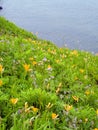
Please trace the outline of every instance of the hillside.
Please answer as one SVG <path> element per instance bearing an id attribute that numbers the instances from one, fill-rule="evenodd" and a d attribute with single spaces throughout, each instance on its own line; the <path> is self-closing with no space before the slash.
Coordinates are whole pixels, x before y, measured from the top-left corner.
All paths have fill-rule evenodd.
<path id="1" fill-rule="evenodd" d="M 31 33 L 19 28 L 17 26 L 1 17 L 0 18 L 0 130 L 98 130 L 98 56 L 92 54 L 88 52 L 76 50 L 71 50 L 67 48 L 59 48 L 51 42 L 45 40 L 41 40 Z"/>

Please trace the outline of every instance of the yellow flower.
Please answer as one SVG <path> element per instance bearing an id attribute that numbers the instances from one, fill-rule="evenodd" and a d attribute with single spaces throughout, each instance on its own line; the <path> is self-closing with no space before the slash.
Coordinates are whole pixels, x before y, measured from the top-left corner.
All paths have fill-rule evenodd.
<path id="1" fill-rule="evenodd" d="M 32 57 L 30 57 L 29 60 L 32 61 L 35 59 Z"/>
<path id="2" fill-rule="evenodd" d="M 37 43 L 35 42 L 37 41 L 32 41 L 33 44 Z"/>
<path id="3" fill-rule="evenodd" d="M 60 82 L 58 86 L 59 87 L 61 88 L 62 87 L 62 83 Z"/>
<path id="4" fill-rule="evenodd" d="M 84 73 L 84 70 L 82 69 L 78 70 L 81 72 L 79 73 Z"/>
<path id="5" fill-rule="evenodd" d="M 60 63 L 60 60 L 56 60 L 56 63 Z"/>
<path id="6" fill-rule="evenodd" d="M 30 107 L 29 107 L 27 102 L 25 102 L 25 112 L 28 113 L 30 112 Z"/>
<path id="7" fill-rule="evenodd" d="M 90 93 L 89 89 L 88 91 L 87 89 L 85 92 L 86 95 L 89 95 Z"/>
<path id="8" fill-rule="evenodd" d="M 71 105 L 67 105 L 69 104 L 65 105 L 64 107 L 66 111 L 70 111 L 71 110 L 73 106 Z"/>
<path id="9" fill-rule="evenodd" d="M 49 109 L 54 105 L 49 102 L 47 106 L 46 104 L 46 108 Z"/>
<path id="10" fill-rule="evenodd" d="M 29 113 L 30 111 L 30 107 L 24 110 L 26 111 L 24 112 Z"/>
<path id="11" fill-rule="evenodd" d="M 84 79 L 87 79 L 89 77 L 86 75 L 85 74 Z"/>
<path id="12" fill-rule="evenodd" d="M 47 91 L 48 90 L 50 86 L 49 82 L 46 87 Z"/>
<path id="13" fill-rule="evenodd" d="M 29 40 L 27 41 L 32 42 L 32 39 L 30 38 L 27 39 Z"/>
<path id="14" fill-rule="evenodd" d="M 75 96 L 73 96 L 71 97 L 75 100 L 74 101 L 78 102 L 79 98 Z"/>
<path id="15" fill-rule="evenodd" d="M 73 78 L 76 80 L 78 80 L 78 77 Z"/>
<path id="16" fill-rule="evenodd" d="M 52 114 L 52 119 L 55 119 L 59 116 L 57 114 L 53 113 Z"/>
<path id="17" fill-rule="evenodd" d="M 33 61 L 32 64 L 35 65 L 38 63 L 35 61 Z"/>
<path id="18" fill-rule="evenodd" d="M 97 117 L 98 115 L 98 108 L 96 111 Z"/>
<path id="19" fill-rule="evenodd" d="M 49 64 L 48 66 L 48 69 L 46 70 L 52 70 L 52 68 Z"/>
<path id="20" fill-rule="evenodd" d="M 78 51 L 77 50 L 73 50 L 71 53 L 71 55 L 79 56 L 78 55 Z"/>
<path id="21" fill-rule="evenodd" d="M 88 120 L 88 118 L 85 118 L 85 122 L 89 121 Z"/>
<path id="22" fill-rule="evenodd" d="M 56 93 L 59 93 L 60 92 L 60 88 L 58 87 L 56 91 Z"/>
<path id="23" fill-rule="evenodd" d="M 38 108 L 34 107 L 32 107 L 33 112 L 38 112 Z"/>
<path id="24" fill-rule="evenodd" d="M 62 58 L 66 58 L 66 55 L 62 54 L 61 57 Z"/>
<path id="25" fill-rule="evenodd" d="M 4 72 L 2 71 L 4 70 L 2 65 L 0 63 L 0 73 Z"/>
<path id="26" fill-rule="evenodd" d="M 22 65 L 24 66 L 25 71 L 29 71 L 30 67 L 30 66 L 31 65 L 27 64 Z"/>
<path id="27" fill-rule="evenodd" d="M 15 105 L 18 101 L 18 98 L 14 98 L 10 99 L 11 103 Z"/>
<path id="28" fill-rule="evenodd" d="M 0 80 L 0 86 L 2 86 L 3 82 L 4 81 Z"/>
<path id="29" fill-rule="evenodd" d="M 56 50 L 52 50 L 51 53 L 55 55 L 56 54 Z"/>
<path id="30" fill-rule="evenodd" d="M 28 103 L 26 101 L 25 103 L 25 109 L 29 108 L 28 107 Z"/>
<path id="31" fill-rule="evenodd" d="M 48 52 L 50 52 L 50 48 L 49 47 Z"/>
<path id="32" fill-rule="evenodd" d="M 94 128 L 94 130 L 98 130 L 98 128 Z"/>
<path id="33" fill-rule="evenodd" d="M 56 91 L 56 93 L 60 93 L 59 92 L 62 86 L 62 83 L 59 83 L 58 87 Z"/>
<path id="34" fill-rule="evenodd" d="M 60 49 L 61 52 L 62 50 L 62 48 L 58 48 Z"/>

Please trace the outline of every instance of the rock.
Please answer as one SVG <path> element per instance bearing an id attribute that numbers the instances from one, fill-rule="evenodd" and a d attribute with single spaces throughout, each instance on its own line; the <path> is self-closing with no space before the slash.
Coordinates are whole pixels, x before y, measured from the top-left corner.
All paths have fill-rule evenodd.
<path id="1" fill-rule="evenodd" d="M 2 5 L 1 7 L 0 5 L 0 10 L 3 9 Z"/>

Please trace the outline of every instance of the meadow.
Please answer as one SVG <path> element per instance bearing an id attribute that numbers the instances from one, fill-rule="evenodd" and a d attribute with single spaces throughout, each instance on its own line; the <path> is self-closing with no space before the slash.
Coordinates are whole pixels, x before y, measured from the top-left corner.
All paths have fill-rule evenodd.
<path id="1" fill-rule="evenodd" d="M 28 32 L 18 27 L 4 18 L 0 16 L 0 130 L 98 130 L 98 54 L 92 54 L 89 52 L 77 50 L 72 50 L 68 48 L 60 48 L 55 45 L 49 41 L 39 39 L 39 38 L 30 32 Z"/>

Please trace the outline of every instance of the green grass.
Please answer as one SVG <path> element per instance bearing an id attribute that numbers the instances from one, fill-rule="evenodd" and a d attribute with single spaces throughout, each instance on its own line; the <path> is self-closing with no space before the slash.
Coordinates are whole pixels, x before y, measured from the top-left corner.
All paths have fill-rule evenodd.
<path id="1" fill-rule="evenodd" d="M 88 52 L 77 50 L 71 50 L 67 48 L 59 48 L 52 43 L 48 41 L 38 39 L 36 36 L 24 30 L 19 28 L 13 24 L 1 17 L 0 18 L 0 130 L 98 130 L 98 56 L 92 54 Z"/>

